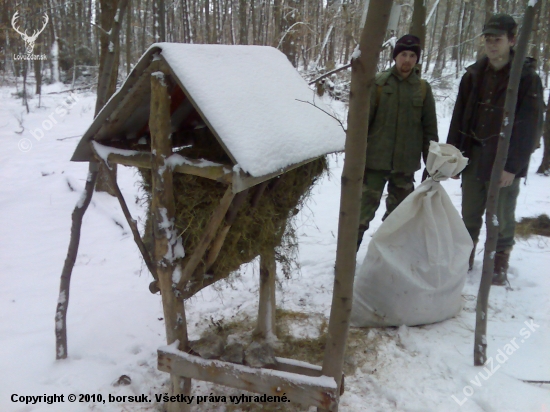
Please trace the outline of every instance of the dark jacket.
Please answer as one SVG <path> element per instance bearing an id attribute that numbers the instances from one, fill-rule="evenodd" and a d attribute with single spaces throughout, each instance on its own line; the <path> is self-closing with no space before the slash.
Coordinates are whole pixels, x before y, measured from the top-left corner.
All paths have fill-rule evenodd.
<path id="1" fill-rule="evenodd" d="M 377 170 L 391 170 L 404 173 L 413 173 L 420 168 L 421 153 L 427 156 L 430 140 L 438 141 L 436 112 L 434 99 L 430 85 L 426 83 L 426 93 L 423 99 L 421 82 L 419 76 L 414 72 L 409 75 L 407 79 L 402 79 L 394 67 L 386 71 L 377 74 L 371 98 L 371 110 L 369 116 L 369 126 L 367 144 L 367 153 L 366 168 Z M 380 85 L 382 89 L 377 103 L 377 89 Z"/>
<path id="2" fill-rule="evenodd" d="M 504 105 L 506 96 L 507 81 L 500 85 L 495 92 L 495 109 L 484 115 L 482 121 L 491 123 L 491 130 L 497 131 L 494 135 L 486 140 L 480 141 L 475 138 L 472 131 L 475 127 L 477 107 L 481 84 L 488 65 L 488 58 L 484 57 L 466 69 L 466 72 L 462 78 L 451 122 L 447 143 L 451 144 L 460 149 L 466 157 L 470 157 L 473 144 L 481 145 L 481 155 L 477 169 L 477 177 L 484 181 L 489 181 L 498 145 L 498 138 L 503 118 Z M 508 155 L 504 170 L 519 177 L 526 177 L 529 159 L 542 132 L 544 102 L 542 84 L 540 78 L 535 70 L 535 59 L 527 58 L 523 66 L 519 88 L 514 124 L 509 147 Z"/>

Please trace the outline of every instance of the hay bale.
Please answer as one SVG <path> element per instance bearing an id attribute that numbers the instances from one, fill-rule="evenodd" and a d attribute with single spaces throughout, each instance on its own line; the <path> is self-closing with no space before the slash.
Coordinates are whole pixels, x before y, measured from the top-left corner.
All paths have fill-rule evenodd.
<path id="1" fill-rule="evenodd" d="M 216 280 L 225 279 L 243 264 L 249 262 L 262 253 L 276 248 L 276 259 L 281 263 L 286 276 L 289 276 L 293 266 L 297 265 L 296 254 L 297 241 L 291 218 L 296 215 L 307 198 L 313 185 L 327 169 L 326 157 L 322 157 L 270 180 L 257 203 L 253 207 L 252 200 L 260 186 L 250 188 L 243 205 L 239 210 L 218 257 L 207 275 Z M 176 215 L 175 224 L 182 241 L 187 257 L 192 255 L 214 211 L 227 188 L 225 184 L 199 177 L 178 173 L 174 173 L 173 180 Z M 207 130 L 191 146 L 181 149 L 178 153 L 185 157 L 229 163 L 227 155 Z M 151 250 L 152 240 L 150 200 L 151 186 L 151 170 L 140 169 L 144 189 L 147 194 L 148 218 L 144 240 Z M 201 289 L 204 282 L 198 270 L 191 283 L 194 293 Z"/>

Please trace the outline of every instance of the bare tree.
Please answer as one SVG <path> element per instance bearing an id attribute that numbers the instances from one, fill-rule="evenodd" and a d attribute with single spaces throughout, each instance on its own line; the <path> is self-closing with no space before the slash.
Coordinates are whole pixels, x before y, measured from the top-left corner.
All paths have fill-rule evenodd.
<path id="1" fill-rule="evenodd" d="M 538 174 L 550 175 L 550 95 L 547 107 L 545 121 L 544 126 L 543 143 L 544 147 L 543 158 L 540 166 L 537 171 Z"/>
<path id="2" fill-rule="evenodd" d="M 352 305 L 357 242 L 362 181 L 366 158 L 368 124 L 367 120 L 370 107 L 370 96 L 374 85 L 374 81 L 381 45 L 384 39 L 393 1 L 381 0 L 371 0 L 366 24 L 361 36 L 359 47 L 360 56 L 352 60 L 352 75 L 345 149 L 345 161 L 341 181 L 341 194 L 334 287 L 327 341 L 323 365 L 323 375 L 334 377 L 339 386 L 345 350 L 345 340 L 342 336 L 347 338 Z"/>
<path id="3" fill-rule="evenodd" d="M 425 0 L 414 0 L 414 8 L 413 12 L 411 25 L 410 30 L 410 34 L 417 36 L 420 40 L 421 45 L 421 49 L 424 50 L 425 41 L 426 33 L 426 27 L 425 23 L 426 19 L 426 4 Z"/>
<path id="4" fill-rule="evenodd" d="M 453 8 L 454 0 L 447 0 L 446 5 L 446 9 L 444 21 L 439 42 L 438 52 L 434 69 L 432 75 L 435 78 L 440 78 L 445 64 L 445 55 L 446 51 L 448 30 L 452 8 Z"/>

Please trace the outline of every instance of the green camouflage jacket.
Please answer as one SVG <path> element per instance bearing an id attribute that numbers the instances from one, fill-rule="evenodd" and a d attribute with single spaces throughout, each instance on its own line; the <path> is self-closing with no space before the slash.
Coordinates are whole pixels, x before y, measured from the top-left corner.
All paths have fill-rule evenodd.
<path id="1" fill-rule="evenodd" d="M 426 83 L 424 100 L 422 94 L 421 80 L 415 70 L 408 78 L 403 80 L 394 66 L 390 69 L 377 74 L 371 97 L 371 105 L 367 143 L 367 155 L 366 168 L 377 170 L 391 170 L 404 173 L 413 173 L 421 168 L 420 159 L 422 154 L 426 160 L 430 141 L 438 141 L 437 120 L 434 99 L 430 85 Z M 376 92 L 381 85 L 381 91 Z"/>

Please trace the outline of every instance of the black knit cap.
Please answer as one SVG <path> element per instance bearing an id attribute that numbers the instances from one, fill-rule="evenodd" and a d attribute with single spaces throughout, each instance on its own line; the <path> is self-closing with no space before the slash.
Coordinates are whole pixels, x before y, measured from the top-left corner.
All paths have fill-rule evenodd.
<path id="1" fill-rule="evenodd" d="M 418 61 L 420 58 L 421 52 L 420 39 L 416 36 L 408 34 L 400 38 L 396 43 L 393 53 L 393 59 L 395 59 L 397 55 L 403 51 L 410 51 L 414 52 L 417 56 Z"/>
<path id="2" fill-rule="evenodd" d="M 486 24 L 483 29 L 483 35 L 494 35 L 511 34 L 515 35 L 517 26 L 517 24 L 514 19 L 510 15 L 504 14 L 495 14 L 490 18 Z"/>

